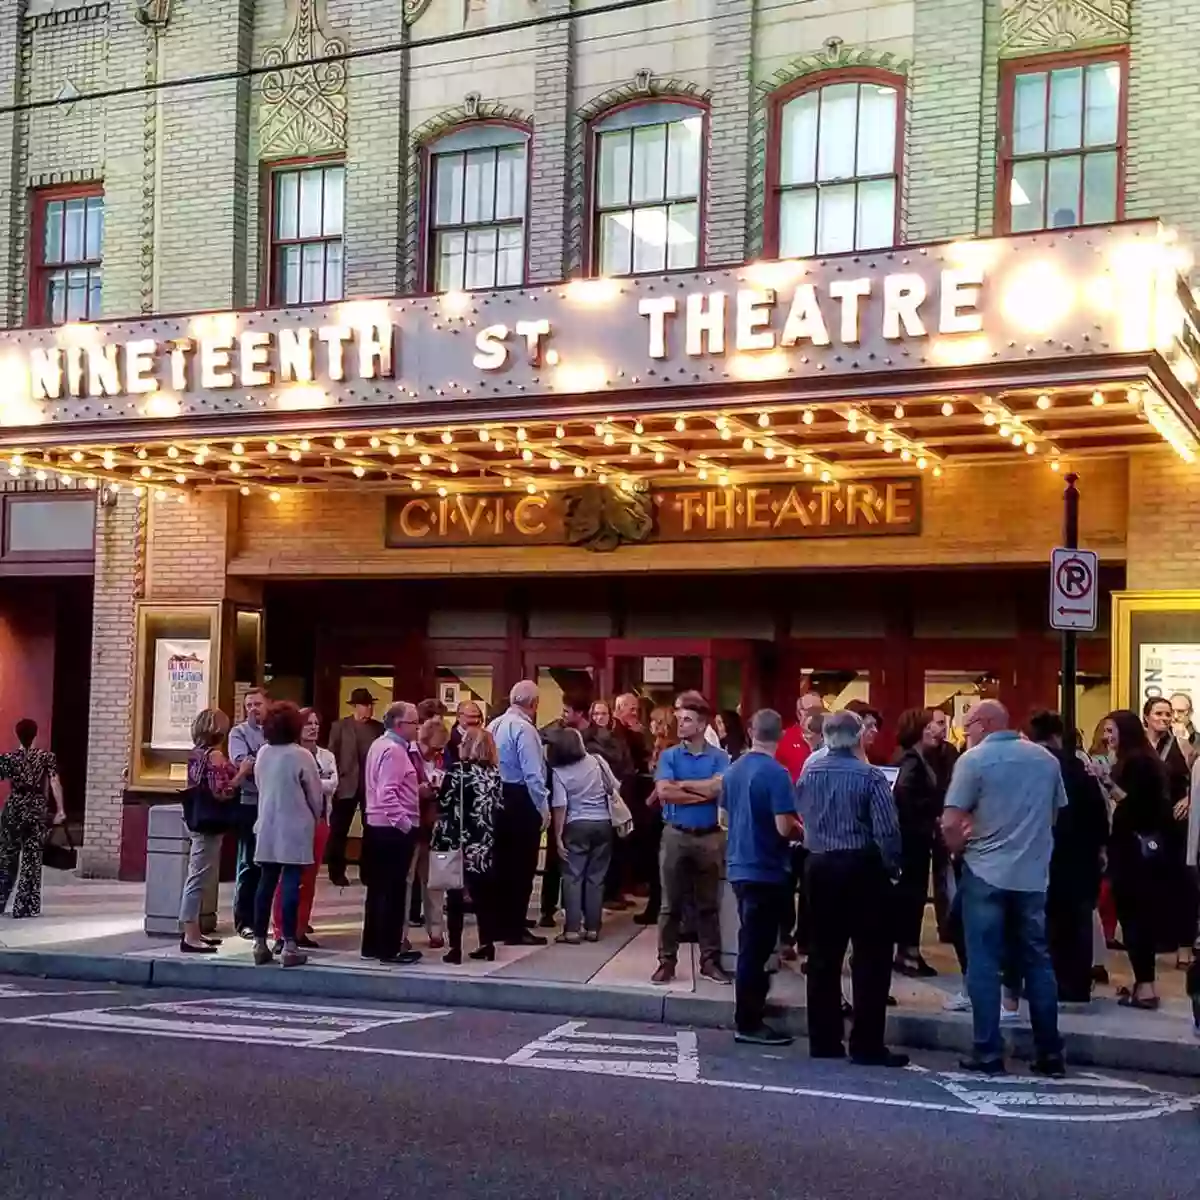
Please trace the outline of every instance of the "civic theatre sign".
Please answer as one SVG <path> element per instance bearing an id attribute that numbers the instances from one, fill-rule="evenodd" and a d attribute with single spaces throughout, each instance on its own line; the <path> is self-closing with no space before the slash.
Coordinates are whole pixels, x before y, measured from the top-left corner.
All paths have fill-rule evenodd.
<path id="1" fill-rule="evenodd" d="M 1152 351 L 1162 331 L 1155 328 L 1155 288 L 1163 289 L 1163 248 L 1156 222 L 1041 234 L 636 278 L 587 280 L 515 290 L 354 301 L 315 307 L 114 321 L 0 333 L 0 425 L 115 425 L 129 428 L 178 416 L 243 429 L 248 416 L 276 411 L 328 410 L 349 426 L 355 409 L 374 410 L 372 419 L 473 421 L 492 414 L 496 402 L 633 393 L 684 406 L 689 387 L 730 388 L 739 381 L 776 382 L 794 396 L 827 384 L 848 396 L 856 378 L 880 377 L 898 390 L 913 373 L 935 366 L 998 368 L 1039 363 L 1050 380 L 1054 362 L 1092 353 Z"/>
<path id="2" fill-rule="evenodd" d="M 719 488 L 681 488 L 641 493 L 590 483 L 560 493 L 466 493 L 438 498 L 388 496 L 385 544 L 392 548 L 471 546 L 576 545 L 595 550 L 611 550 L 624 543 L 914 534 L 920 532 L 920 478 L 888 478 L 820 483 L 776 483 Z"/>

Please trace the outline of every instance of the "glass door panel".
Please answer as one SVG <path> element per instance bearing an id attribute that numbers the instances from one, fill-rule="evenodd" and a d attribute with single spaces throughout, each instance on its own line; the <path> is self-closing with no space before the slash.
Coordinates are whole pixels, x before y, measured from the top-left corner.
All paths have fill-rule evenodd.
<path id="1" fill-rule="evenodd" d="M 805 667 L 800 670 L 796 688 L 796 698 L 807 692 L 814 692 L 821 696 L 825 710 L 831 712 L 838 711 L 854 700 L 869 703 L 871 698 L 870 672 L 864 669 L 828 668 Z"/>
<path id="2" fill-rule="evenodd" d="M 653 707 L 672 706 L 677 695 L 686 690 L 702 690 L 704 679 L 704 658 L 698 655 L 678 656 L 644 656 L 618 655 L 614 661 L 613 695 L 629 692 L 648 698 Z"/>
<path id="3" fill-rule="evenodd" d="M 365 665 L 361 666 L 343 666 L 339 675 L 338 718 L 353 715 L 353 709 L 348 700 L 354 689 L 365 688 L 377 701 L 375 715 L 377 719 L 381 719 L 382 712 L 394 699 L 394 675 L 391 667 Z"/>
<path id="4" fill-rule="evenodd" d="M 570 666 L 562 667 L 539 665 L 533 670 L 539 691 L 538 725 L 543 726 L 562 717 L 564 701 L 569 698 L 589 702 L 594 698 L 594 669 L 589 666 Z"/>
<path id="5" fill-rule="evenodd" d="M 982 699 L 1000 699 L 999 673 L 991 670 L 969 671 L 949 671 L 925 670 L 923 704 L 927 707 L 945 712 L 950 719 L 950 738 L 960 750 L 965 744 L 964 719 L 971 705 Z"/>
<path id="6" fill-rule="evenodd" d="M 1094 673 L 1078 672 L 1076 679 L 1076 726 L 1081 736 L 1083 749 L 1088 750 L 1098 742 L 1098 737 L 1104 717 L 1113 709 L 1112 679 L 1110 673 Z M 1058 701 L 1058 711 L 1062 712 L 1062 680 L 1059 672 L 1057 693 Z M 1099 748 L 1096 753 L 1105 752 Z"/>
<path id="7" fill-rule="evenodd" d="M 488 722 L 495 714 L 493 707 L 494 668 L 490 665 L 440 665 L 435 668 L 436 695 L 446 707 L 450 723 L 459 704 L 466 701 L 473 701 L 479 705 L 482 711 L 484 723 Z"/>

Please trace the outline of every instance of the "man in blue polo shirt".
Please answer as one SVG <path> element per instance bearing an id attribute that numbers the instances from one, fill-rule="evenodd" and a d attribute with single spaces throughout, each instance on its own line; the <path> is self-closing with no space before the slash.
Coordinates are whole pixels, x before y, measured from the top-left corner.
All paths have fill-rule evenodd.
<path id="1" fill-rule="evenodd" d="M 712 710 L 699 692 L 689 691 L 680 694 L 675 705 L 679 743 L 660 754 L 656 775 L 656 795 L 663 808 L 664 827 L 659 859 L 663 899 L 659 917 L 659 963 L 651 982 L 665 985 L 675 978 L 684 900 L 690 889 L 695 901 L 702 976 L 719 983 L 732 984 L 732 977 L 721 967 L 719 913 L 721 872 L 726 842 L 717 816 L 722 777 L 732 761 L 723 749 L 711 745 L 704 736 Z"/>
<path id="2" fill-rule="evenodd" d="M 801 830 L 789 771 L 775 758 L 782 734 L 782 718 L 775 710 L 765 709 L 755 713 L 750 722 L 751 749 L 725 772 L 720 804 L 728 815 L 727 876 L 738 901 L 739 927 L 735 1015 L 735 1041 L 774 1046 L 789 1045 L 793 1038 L 766 1025 L 763 1020 L 770 981 L 765 968 L 778 942 L 782 915 L 786 910 L 791 863 L 789 842 L 800 838 Z"/>

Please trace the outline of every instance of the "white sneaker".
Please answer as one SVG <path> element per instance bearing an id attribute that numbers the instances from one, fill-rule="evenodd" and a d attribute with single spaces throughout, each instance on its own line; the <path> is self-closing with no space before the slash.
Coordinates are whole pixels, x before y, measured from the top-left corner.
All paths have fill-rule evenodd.
<path id="1" fill-rule="evenodd" d="M 943 1005 L 944 1011 L 951 1012 L 967 1012 L 971 1011 L 971 1001 L 968 995 L 964 992 L 960 992 L 947 998 Z"/>
<path id="2" fill-rule="evenodd" d="M 1000 1017 L 1000 1023 L 1003 1025 L 1012 1025 L 1021 1023 L 1021 1015 L 1020 1010 L 1009 1010 L 1002 1007 Z"/>

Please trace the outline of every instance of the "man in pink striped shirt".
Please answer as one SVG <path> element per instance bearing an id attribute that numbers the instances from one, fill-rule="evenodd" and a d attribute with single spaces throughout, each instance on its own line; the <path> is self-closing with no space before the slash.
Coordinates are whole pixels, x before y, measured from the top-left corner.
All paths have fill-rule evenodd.
<path id="1" fill-rule="evenodd" d="M 367 886 L 361 956 L 387 963 L 412 964 L 421 958 L 420 952 L 403 950 L 402 944 L 408 872 L 415 851 L 420 819 L 419 800 L 420 780 L 410 754 L 410 744 L 415 742 L 418 725 L 417 708 L 409 702 L 392 703 L 384 715 L 384 734 L 370 746 L 364 767 L 365 809 L 363 852 Z"/>

